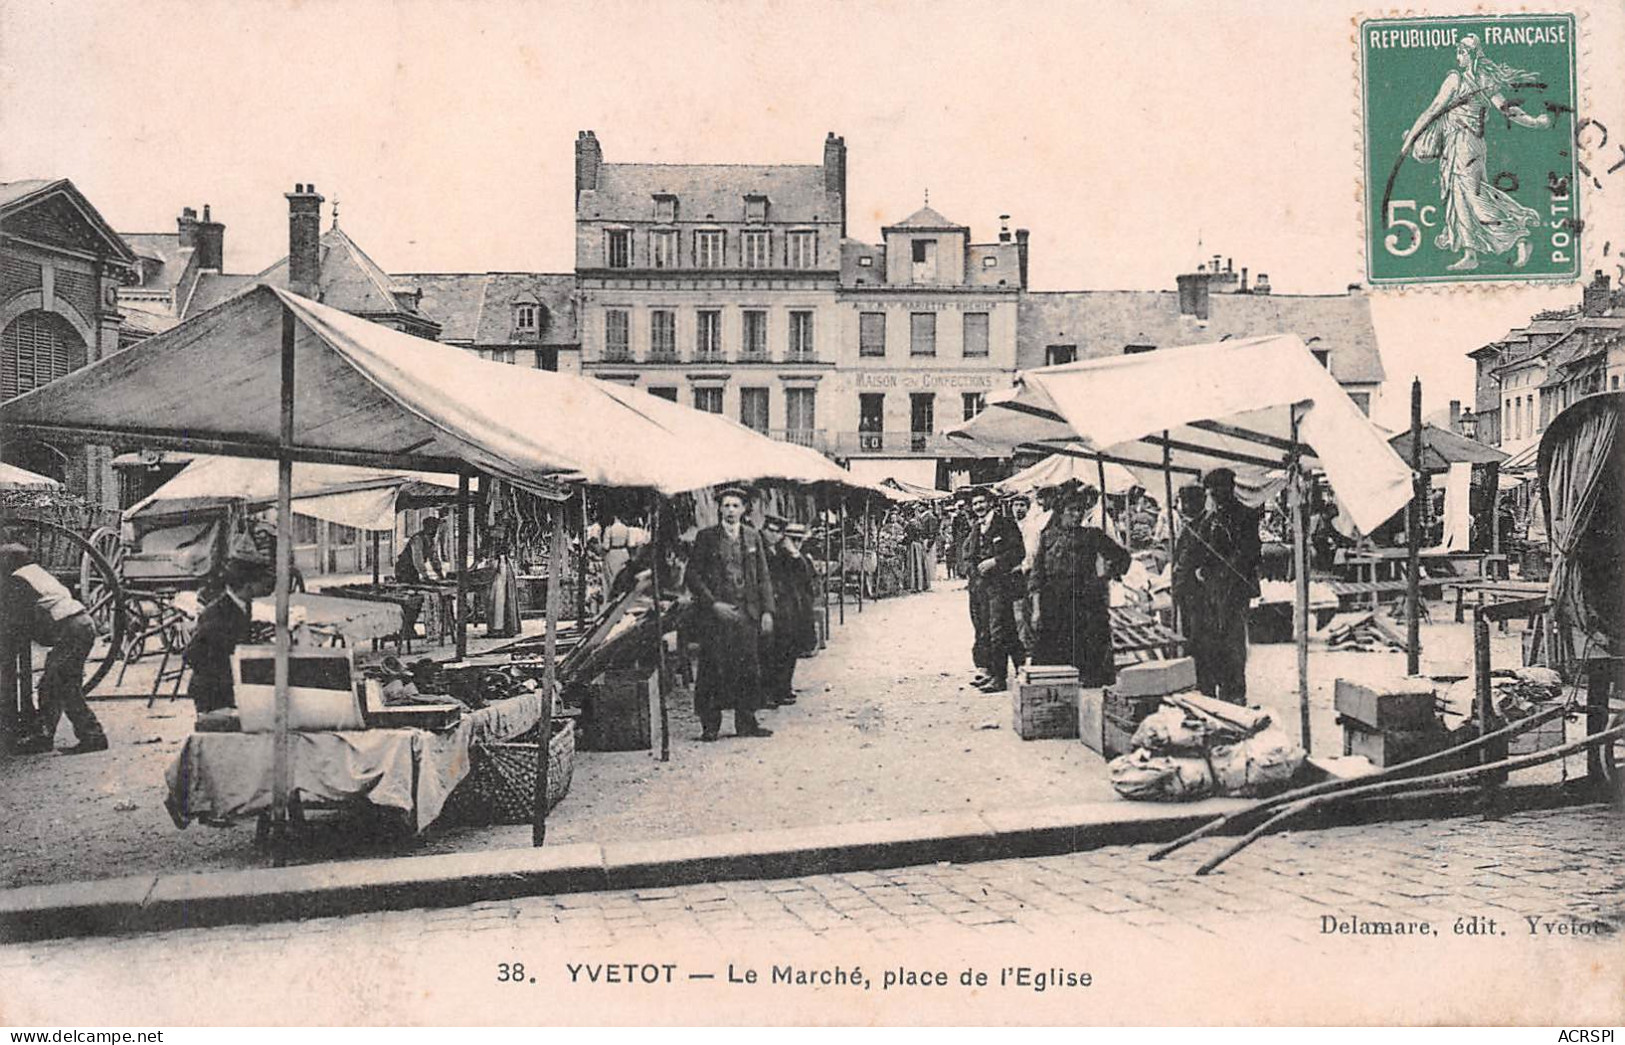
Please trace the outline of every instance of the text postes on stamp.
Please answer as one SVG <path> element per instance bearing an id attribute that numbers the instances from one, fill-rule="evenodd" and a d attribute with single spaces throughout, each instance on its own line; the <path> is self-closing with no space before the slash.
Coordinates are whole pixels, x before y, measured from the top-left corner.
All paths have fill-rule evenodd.
<path id="1" fill-rule="evenodd" d="M 1376 284 L 1503 280 L 1561 280 L 1578 278 L 1580 221 L 1574 138 L 1576 98 L 1575 19 L 1566 13 L 1366 20 L 1360 30 L 1365 159 L 1367 277 Z"/>

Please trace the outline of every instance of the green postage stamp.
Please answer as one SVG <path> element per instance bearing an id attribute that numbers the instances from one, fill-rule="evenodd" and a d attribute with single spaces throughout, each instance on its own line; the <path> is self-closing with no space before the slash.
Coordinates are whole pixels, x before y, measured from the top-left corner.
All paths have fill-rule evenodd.
<path id="1" fill-rule="evenodd" d="M 1564 280 L 1578 278 L 1580 220 L 1575 151 L 1576 87 L 1575 17 L 1566 13 L 1365 20 L 1360 29 L 1364 136 L 1367 277 L 1375 284 L 1520 280 Z"/>

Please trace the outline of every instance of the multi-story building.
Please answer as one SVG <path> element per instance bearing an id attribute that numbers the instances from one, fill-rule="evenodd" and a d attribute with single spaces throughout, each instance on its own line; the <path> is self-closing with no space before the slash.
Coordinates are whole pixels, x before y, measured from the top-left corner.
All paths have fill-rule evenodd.
<path id="1" fill-rule="evenodd" d="M 136 254 L 68 179 L 0 182 L 0 401 L 19 395 L 119 350 L 120 316 L 117 289 L 138 265 Z M 117 508 L 117 490 L 110 467 L 111 454 L 106 448 L 64 441 L 8 438 L 3 449 L 4 461 L 57 479 L 94 505 Z"/>
<path id="2" fill-rule="evenodd" d="M 583 131 L 576 141 L 576 267 L 582 372 L 603 379 L 638 385 L 651 393 L 734 418 L 759 431 L 822 449 L 827 443 L 824 403 L 837 356 L 842 317 L 836 299 L 846 218 L 846 149 L 842 139 L 828 135 L 821 165 L 695 165 L 607 163 L 595 132 Z"/>
<path id="3" fill-rule="evenodd" d="M 1289 295 L 1272 293 L 1268 275 L 1260 273 L 1250 285 L 1246 267 L 1236 272 L 1232 262 L 1216 256 L 1178 277 L 1176 291 L 1101 291 L 1038 292 L 1024 295 L 1018 339 L 1018 365 L 1024 369 L 1154 349 L 1289 332 L 1300 336 L 1316 359 L 1329 370 L 1366 414 L 1384 377 L 1368 296 L 1355 284 L 1342 295 Z"/>
<path id="4" fill-rule="evenodd" d="M 1536 313 L 1530 323 L 1466 354 L 1475 361 L 1475 437 L 1516 456 L 1534 446 L 1553 417 L 1580 396 L 1600 391 L 1618 391 L 1625 378 L 1625 292 L 1613 288 L 1611 278 L 1598 271 L 1583 290 L 1581 303 L 1570 308 Z"/>
<path id="5" fill-rule="evenodd" d="M 941 434 L 944 429 L 978 414 L 990 392 L 1011 386 L 1017 365 L 1018 312 L 1027 280 L 1027 231 L 1002 228 L 996 243 L 972 244 L 970 230 L 926 206 L 898 223 L 882 228 L 883 244 L 873 246 L 849 240 L 844 243 L 838 296 L 842 323 L 831 386 L 833 428 L 825 447 L 857 473 L 874 479 L 893 477 L 928 487 L 949 483 L 949 471 L 971 470 L 960 458 L 963 447 Z"/>

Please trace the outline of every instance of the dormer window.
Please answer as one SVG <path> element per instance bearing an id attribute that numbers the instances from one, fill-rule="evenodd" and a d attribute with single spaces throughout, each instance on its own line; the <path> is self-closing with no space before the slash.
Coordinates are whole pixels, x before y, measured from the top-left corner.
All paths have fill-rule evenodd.
<path id="1" fill-rule="evenodd" d="M 745 203 L 745 219 L 747 223 L 763 223 L 767 221 L 768 197 L 762 194 L 748 194 L 744 197 Z"/>
<path id="2" fill-rule="evenodd" d="M 661 223 L 671 223 L 677 221 L 677 198 L 674 194 L 662 193 L 654 194 L 654 221 Z"/>
<path id="3" fill-rule="evenodd" d="M 857 264 L 861 267 L 873 267 L 873 257 L 866 255 L 858 258 Z"/>
<path id="4" fill-rule="evenodd" d="M 515 329 L 521 331 L 535 331 L 537 327 L 537 307 L 532 304 L 522 304 L 515 307 Z"/>
<path id="5" fill-rule="evenodd" d="M 990 255 L 984 257 L 982 263 L 984 268 L 993 268 L 997 266 L 998 262 L 998 257 Z"/>
<path id="6" fill-rule="evenodd" d="M 512 303 L 512 327 L 517 336 L 535 337 L 539 332 L 543 321 L 542 306 L 529 292 L 524 292 Z"/>

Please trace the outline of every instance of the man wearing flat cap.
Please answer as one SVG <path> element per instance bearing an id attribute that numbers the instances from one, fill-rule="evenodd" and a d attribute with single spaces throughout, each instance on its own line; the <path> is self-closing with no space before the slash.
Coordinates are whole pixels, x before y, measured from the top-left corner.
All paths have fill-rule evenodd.
<path id="1" fill-rule="evenodd" d="M 775 612 L 772 638 L 762 640 L 763 680 L 766 702 L 770 705 L 789 705 L 797 702 L 792 680 L 800 657 L 817 646 L 813 610 L 816 576 L 811 562 L 801 552 L 808 528 L 771 515 L 764 518 L 763 532 L 769 546 L 767 553 L 773 586 Z"/>
<path id="2" fill-rule="evenodd" d="M 86 663 L 98 632 L 85 607 L 53 574 L 40 565 L 29 547 L 15 543 L 0 546 L 0 647 L 12 657 L 23 643 L 34 642 L 49 648 L 37 692 L 38 708 L 17 707 L 17 734 L 7 739 L 12 755 L 50 752 L 61 717 L 68 717 L 77 742 L 61 750 L 65 755 L 106 751 L 109 745 L 102 726 L 85 701 L 83 683 Z M 4 699 L 15 699 L 10 693 Z"/>
<path id="3" fill-rule="evenodd" d="M 730 486 L 718 495 L 719 523 L 698 532 L 685 580 L 695 600 L 701 651 L 695 687 L 695 704 L 702 728 L 701 741 L 715 741 L 719 735 L 723 710 L 734 709 L 735 734 L 741 737 L 768 737 L 773 732 L 759 725 L 754 714 L 762 706 L 761 643 L 771 641 L 774 625 L 774 595 L 765 545 L 760 532 L 743 522 L 749 495 L 742 489 Z"/>
<path id="4" fill-rule="evenodd" d="M 245 552 L 230 555 L 223 568 L 224 592 L 202 610 L 184 655 L 193 672 L 188 692 L 199 716 L 235 706 L 232 656 L 239 645 L 250 641 L 252 629 L 252 602 L 255 597 L 269 594 L 274 587 L 274 574 L 270 562 Z"/>
<path id="5" fill-rule="evenodd" d="M 1233 703 L 1246 705 L 1247 618 L 1252 599 L 1259 594 L 1258 573 L 1260 558 L 1259 511 L 1244 505 L 1235 498 L 1235 473 L 1226 467 L 1208 471 L 1201 480 L 1208 496 L 1208 510 L 1192 528 L 1194 539 L 1187 565 L 1195 582 L 1200 609 L 1192 614 L 1191 639 L 1192 649 L 1204 653 L 1210 668 L 1200 673 L 1203 693 Z"/>

